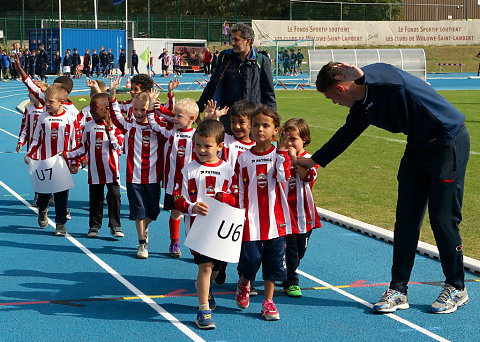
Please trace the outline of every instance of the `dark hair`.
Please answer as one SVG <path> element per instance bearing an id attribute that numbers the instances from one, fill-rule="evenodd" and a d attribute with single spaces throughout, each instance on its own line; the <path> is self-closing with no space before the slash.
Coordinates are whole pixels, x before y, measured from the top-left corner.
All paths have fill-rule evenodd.
<path id="1" fill-rule="evenodd" d="M 297 131 L 299 132 L 300 137 L 304 142 L 304 147 L 308 145 L 311 141 L 310 129 L 305 119 L 301 118 L 292 118 L 288 120 L 283 124 L 282 129 L 284 132 Z"/>
<path id="2" fill-rule="evenodd" d="M 229 113 L 230 117 L 237 116 L 244 116 L 248 117 L 251 113 L 255 112 L 258 107 L 259 106 L 255 103 L 251 101 L 247 100 L 239 100 L 234 103 L 229 109 Z"/>
<path id="3" fill-rule="evenodd" d="M 55 83 L 59 84 L 69 93 L 72 91 L 73 87 L 73 80 L 70 78 L 66 76 L 60 76 L 56 78 L 53 83 Z"/>
<path id="4" fill-rule="evenodd" d="M 133 77 L 132 76 L 131 83 L 134 84 L 138 84 L 140 87 L 142 91 L 150 91 L 154 84 L 152 78 L 146 74 L 138 74 Z"/>
<path id="5" fill-rule="evenodd" d="M 244 39 L 251 39 L 250 45 L 253 45 L 255 34 L 251 26 L 248 25 L 243 23 L 238 23 L 233 25 L 230 29 L 230 33 L 241 32 L 241 37 Z"/>
<path id="6" fill-rule="evenodd" d="M 262 114 L 267 116 L 273 119 L 275 127 L 277 129 L 280 125 L 280 118 L 277 112 L 271 107 L 267 105 L 261 105 L 258 109 L 249 115 L 249 119 L 251 120 L 255 117 Z"/>
<path id="7" fill-rule="evenodd" d="M 196 130 L 194 134 L 206 138 L 211 137 L 215 137 L 217 145 L 224 141 L 225 131 L 224 127 L 222 123 L 214 119 L 207 119 L 202 121 L 201 121 Z"/>
<path id="8" fill-rule="evenodd" d="M 96 103 L 100 103 L 104 101 L 107 103 L 108 103 L 109 99 L 109 95 L 106 93 L 97 93 L 91 98 L 90 103 L 91 104 L 95 102 Z"/>
<path id="9" fill-rule="evenodd" d="M 330 61 L 322 67 L 317 76 L 316 83 L 316 87 L 319 92 L 325 92 L 331 87 L 341 82 L 337 80 L 334 77 L 340 74 L 340 71 L 333 66 L 340 64 L 335 62 Z"/>

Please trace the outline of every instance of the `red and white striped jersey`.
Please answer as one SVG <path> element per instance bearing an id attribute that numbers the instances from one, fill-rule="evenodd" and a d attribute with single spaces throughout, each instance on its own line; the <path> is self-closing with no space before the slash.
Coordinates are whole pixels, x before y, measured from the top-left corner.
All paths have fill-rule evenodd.
<path id="1" fill-rule="evenodd" d="M 132 99 L 124 101 L 120 101 L 119 104 L 122 114 L 128 119 L 133 119 L 132 107 L 133 103 L 133 99 Z M 173 110 L 175 103 L 175 98 L 174 94 L 170 95 L 167 94 L 167 103 L 161 105 L 165 107 L 171 111 Z M 169 121 L 172 121 L 171 118 L 165 118 Z"/>
<path id="2" fill-rule="evenodd" d="M 60 152 L 67 151 L 74 149 L 77 145 L 76 132 L 77 134 L 77 124 L 73 117 L 64 110 L 61 114 L 53 115 L 47 112 L 42 113 L 38 118 L 35 128 L 31 145 L 27 155 L 28 157 L 33 158 L 34 154 L 38 152 L 38 159 L 43 160 L 54 156 Z M 76 165 L 77 163 L 73 161 L 72 165 Z"/>
<path id="3" fill-rule="evenodd" d="M 175 128 L 168 128 L 163 125 L 159 124 L 152 111 L 147 115 L 148 121 L 152 129 L 160 134 L 164 137 L 166 142 L 165 149 L 165 160 L 163 185 L 167 194 L 173 194 L 175 184 L 182 184 L 181 179 L 182 176 L 181 171 L 185 165 L 193 159 L 193 137 L 195 130 L 194 128 L 179 129 Z"/>
<path id="4" fill-rule="evenodd" d="M 74 159 L 81 159 L 86 155 L 88 159 L 88 184 L 104 184 L 116 182 L 120 183 L 119 168 L 119 154 L 120 146 L 114 133 L 114 128 L 107 131 L 103 122 L 99 123 L 92 120 L 85 125 L 82 137 L 82 143 L 73 151 L 64 152 L 64 155 L 67 160 Z"/>
<path id="5" fill-rule="evenodd" d="M 252 149 L 243 153 L 238 157 L 235 171 L 238 177 L 239 203 L 239 208 L 246 208 L 246 218 L 244 228 L 243 241 L 249 241 L 268 240 L 287 235 L 292 233 L 292 227 L 296 224 L 289 209 L 283 185 L 290 177 L 290 158 L 287 151 L 276 150 L 275 146 L 272 145 L 270 149 L 263 153 L 257 153 Z"/>
<path id="6" fill-rule="evenodd" d="M 22 119 L 21 125 L 18 142 L 23 146 L 23 145 L 27 144 L 27 150 L 29 149 L 32 140 L 36 122 L 38 118 L 44 111 L 44 107 L 40 105 L 38 107 L 33 104 L 29 104 L 25 109 Z"/>
<path id="7" fill-rule="evenodd" d="M 182 58 L 180 55 L 174 55 L 172 59 L 173 65 L 174 66 L 181 66 Z"/>
<path id="8" fill-rule="evenodd" d="M 288 202 L 290 209 L 297 223 L 297 227 L 292 227 L 292 234 L 302 234 L 307 232 L 314 228 L 320 228 L 321 224 L 319 216 L 317 212 L 313 197 L 312 190 L 313 185 L 317 177 L 318 164 L 308 170 L 307 173 L 302 180 L 296 171 L 295 167 L 291 167 L 291 176 L 289 180 L 284 183 Z M 300 156 L 309 158 L 312 156 L 305 151 Z"/>
<path id="9" fill-rule="evenodd" d="M 160 172 L 162 164 L 162 155 L 159 146 L 164 143 L 162 135 L 153 131 L 148 123 L 143 124 L 131 119 L 125 119 L 122 114 L 118 103 L 115 99 L 110 105 L 111 116 L 113 123 L 125 136 L 124 147 L 127 158 L 126 173 L 126 183 L 145 184 L 156 183 L 160 181 Z"/>
<path id="10" fill-rule="evenodd" d="M 233 168 L 227 163 L 221 159 L 216 163 L 210 164 L 201 162 L 196 159 L 185 165 L 182 171 L 182 184 L 179 184 L 178 189 L 174 191 L 175 199 L 175 206 L 183 213 L 185 213 L 185 224 L 186 234 L 188 234 L 195 216 L 192 212 L 195 203 L 205 201 L 206 196 L 215 197 L 215 194 L 220 192 L 224 193 L 224 197 L 223 202 L 226 202 L 225 197 L 230 194 L 231 202 L 228 204 L 235 204 L 234 197 L 231 193 L 232 180 L 234 173 Z"/>
<path id="11" fill-rule="evenodd" d="M 244 142 L 235 138 L 233 135 L 225 134 L 224 143 L 224 148 L 220 153 L 219 157 L 228 162 L 233 167 L 235 167 L 236 162 L 239 155 L 244 152 L 252 148 L 256 144 L 252 139 L 250 143 Z"/>
<path id="12" fill-rule="evenodd" d="M 162 63 L 165 67 L 166 66 L 170 65 L 170 55 L 165 54 L 162 59 Z"/>
<path id="13" fill-rule="evenodd" d="M 85 128 L 86 123 L 92 120 L 93 120 L 90 110 L 90 105 L 88 105 L 82 109 L 77 116 L 77 121 L 79 125 L 83 132 L 83 130 L 84 126 Z"/>

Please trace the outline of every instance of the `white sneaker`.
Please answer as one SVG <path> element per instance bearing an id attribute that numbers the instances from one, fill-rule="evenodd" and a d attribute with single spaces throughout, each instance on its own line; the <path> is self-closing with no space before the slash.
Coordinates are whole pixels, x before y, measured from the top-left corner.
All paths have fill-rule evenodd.
<path id="1" fill-rule="evenodd" d="M 138 245 L 137 258 L 140 259 L 147 259 L 149 255 L 148 254 L 148 244 L 146 243 L 144 244 L 140 244 Z"/>

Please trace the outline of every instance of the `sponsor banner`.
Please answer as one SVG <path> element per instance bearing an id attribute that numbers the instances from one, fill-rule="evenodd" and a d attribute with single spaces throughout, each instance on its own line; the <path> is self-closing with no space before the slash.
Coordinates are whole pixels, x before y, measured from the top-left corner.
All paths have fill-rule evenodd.
<path id="1" fill-rule="evenodd" d="M 476 45 L 480 39 L 480 20 L 463 21 L 457 20 L 430 21 L 303 21 L 253 20 L 252 24 L 255 34 L 255 44 L 260 45 L 272 40 L 293 39 L 314 39 L 316 47 L 323 46 L 347 46 L 372 45 Z"/>
<path id="2" fill-rule="evenodd" d="M 44 160 L 30 160 L 30 164 L 28 166 L 30 177 L 34 191 L 40 193 L 55 193 L 69 189 L 74 187 L 74 182 L 69 169 L 64 158 L 56 154 L 55 156 Z"/>
<path id="3" fill-rule="evenodd" d="M 204 201 L 208 206 L 208 214 L 204 216 L 198 214 L 184 242 L 184 245 L 201 254 L 219 260 L 231 263 L 238 263 L 239 259 L 243 235 L 243 229 L 245 218 L 245 210 L 236 208 L 209 197 Z"/>

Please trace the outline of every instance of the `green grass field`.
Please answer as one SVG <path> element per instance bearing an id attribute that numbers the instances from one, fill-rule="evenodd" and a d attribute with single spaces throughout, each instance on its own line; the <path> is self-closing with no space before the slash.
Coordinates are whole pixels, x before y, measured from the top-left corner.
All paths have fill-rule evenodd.
<path id="1" fill-rule="evenodd" d="M 314 187 L 314 194 L 317 206 L 390 230 L 394 227 L 397 187 L 396 177 L 399 164 L 406 142 L 405 136 L 401 134 L 393 134 L 374 127 L 369 127 L 345 152 L 325 168 L 319 170 L 318 179 Z M 463 238 L 465 255 L 480 259 L 480 225 L 477 221 L 480 204 L 480 182 L 478 181 L 480 173 L 480 115 L 478 111 L 480 100 L 477 91 L 446 91 L 439 92 L 467 116 L 466 123 L 471 135 L 471 155 L 467 171 L 463 211 L 463 221 L 460 227 Z M 304 117 L 311 127 L 312 142 L 306 149 L 313 154 L 343 124 L 349 109 L 333 104 L 316 91 L 276 91 L 278 108 L 282 121 L 294 117 Z M 435 244 L 427 216 L 419 239 L 425 242 Z M 188 97 L 196 99 L 200 97 L 200 92 L 176 92 L 177 99 Z M 77 97 L 71 98 L 79 109 L 88 104 Z M 118 99 L 130 98 L 128 94 L 121 94 Z"/>

